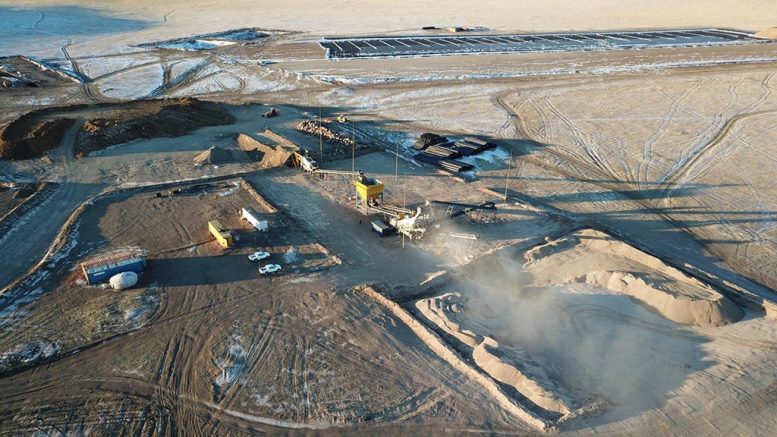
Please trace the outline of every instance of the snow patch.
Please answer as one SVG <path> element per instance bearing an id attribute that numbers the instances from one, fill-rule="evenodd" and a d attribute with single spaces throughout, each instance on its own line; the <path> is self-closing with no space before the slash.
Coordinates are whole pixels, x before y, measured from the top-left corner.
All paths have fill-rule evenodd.
<path id="1" fill-rule="evenodd" d="M 224 46 L 235 45 L 234 41 L 211 40 L 199 39 L 194 40 L 165 44 L 160 44 L 156 46 L 161 49 L 169 49 L 185 51 L 195 51 L 208 50 Z"/>
<path id="2" fill-rule="evenodd" d="M 692 67 L 739 64 L 744 65 L 777 62 L 777 57 L 769 56 L 762 57 L 705 59 L 699 60 L 672 61 L 630 65 L 596 67 L 585 69 L 574 69 L 562 68 L 532 71 L 502 72 L 473 73 L 469 74 L 451 74 L 408 76 L 388 76 L 356 77 L 333 75 L 310 74 L 309 77 L 317 81 L 328 84 L 353 86 L 411 82 L 458 81 L 485 79 L 515 78 L 577 74 L 609 75 L 617 73 L 627 73 L 649 71 L 661 71 L 666 69 Z"/>
<path id="3" fill-rule="evenodd" d="M 298 259 L 298 255 L 294 248 L 290 248 L 284 253 L 283 257 L 285 263 L 290 264 L 296 262 Z"/>
<path id="4" fill-rule="evenodd" d="M 152 314 L 159 305 L 159 298 L 154 294 L 146 293 L 139 296 L 135 299 L 136 306 L 124 310 L 124 321 L 134 325 L 138 323 Z"/>
<path id="5" fill-rule="evenodd" d="M 36 362 L 42 359 L 46 359 L 55 356 L 60 350 L 59 345 L 47 340 L 41 340 L 33 342 L 29 342 L 22 344 L 7 352 L 0 354 L 0 368 L 5 368 L 17 364 L 28 364 Z"/>
<path id="6" fill-rule="evenodd" d="M 17 296 L 11 295 L 4 295 L 0 301 L 0 324 L 0 328 L 4 328 L 28 315 L 27 311 L 21 308 L 36 301 L 43 293 L 43 288 L 36 288 L 31 291 Z"/>

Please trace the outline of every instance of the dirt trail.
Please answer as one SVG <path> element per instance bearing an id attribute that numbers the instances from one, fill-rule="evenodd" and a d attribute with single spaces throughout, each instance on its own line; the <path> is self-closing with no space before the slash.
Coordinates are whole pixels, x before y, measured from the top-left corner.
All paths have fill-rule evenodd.
<path id="1" fill-rule="evenodd" d="M 666 176 L 662 183 L 661 187 L 665 192 L 684 181 L 692 170 L 706 163 L 706 167 L 699 171 L 699 176 L 710 170 L 717 160 L 710 162 L 702 162 L 708 155 L 714 152 L 716 147 L 722 143 L 730 134 L 735 125 L 744 120 L 763 115 L 777 113 L 777 110 L 762 110 L 744 113 L 735 116 L 726 121 L 724 125 L 711 141 L 699 148 L 698 152 L 692 155 L 688 160 L 684 162 L 672 173 Z"/>
<path id="2" fill-rule="evenodd" d="M 98 184 L 91 184 L 68 181 L 68 175 L 71 170 L 73 143 L 82 121 L 78 120 L 64 137 L 59 148 L 52 152 L 50 156 L 52 160 L 62 165 L 64 176 L 47 199 L 23 217 L 4 235 L 0 238 L 0 253 L 14 254 L 14 257 L 7 257 L 3 267 L 0 271 L 0 288 L 4 287 L 24 273 L 41 258 L 71 213 L 81 204 L 89 198 L 99 193 L 104 187 Z"/>

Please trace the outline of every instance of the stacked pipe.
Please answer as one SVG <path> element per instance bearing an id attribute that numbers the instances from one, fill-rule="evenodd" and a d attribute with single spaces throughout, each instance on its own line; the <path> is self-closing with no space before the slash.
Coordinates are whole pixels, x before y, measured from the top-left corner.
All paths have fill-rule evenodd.
<path id="1" fill-rule="evenodd" d="M 437 156 L 444 158 L 457 158 L 462 155 L 457 150 L 446 147 L 439 145 L 431 145 L 426 148 L 425 153 L 430 155 Z"/>
<path id="2" fill-rule="evenodd" d="M 449 141 L 446 137 L 431 133 L 424 133 L 418 139 L 413 146 L 414 149 L 419 150 L 423 150 L 429 146 L 434 145 L 440 145 Z"/>
<path id="3" fill-rule="evenodd" d="M 473 165 L 465 163 L 452 159 L 444 158 L 440 160 L 440 167 L 446 170 L 457 173 L 474 169 Z"/>
<path id="4" fill-rule="evenodd" d="M 454 148 L 460 152 L 464 156 L 468 156 L 480 153 L 486 150 L 491 149 L 496 147 L 496 145 L 492 143 L 487 142 L 477 139 L 468 137 L 462 140 L 458 141 L 454 144 Z"/>
<path id="5" fill-rule="evenodd" d="M 445 158 L 424 153 L 415 154 L 414 159 L 415 159 L 421 162 L 427 163 L 435 166 L 455 173 L 471 170 L 475 167 L 474 166 L 454 159 Z"/>
<path id="6" fill-rule="evenodd" d="M 474 155 L 480 152 L 479 147 L 475 145 L 461 141 L 460 141 L 453 144 L 453 148 L 459 152 L 461 156 L 469 156 Z"/>
<path id="7" fill-rule="evenodd" d="M 467 137 L 462 141 L 464 141 L 475 144 L 481 147 L 482 149 L 480 150 L 487 150 L 492 149 L 497 147 L 497 145 L 493 143 L 482 140 L 477 138 L 471 137 Z"/>

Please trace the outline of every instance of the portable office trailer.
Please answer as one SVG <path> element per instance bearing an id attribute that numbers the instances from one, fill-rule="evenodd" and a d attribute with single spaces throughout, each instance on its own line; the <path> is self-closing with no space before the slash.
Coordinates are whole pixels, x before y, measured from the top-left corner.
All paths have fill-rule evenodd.
<path id="1" fill-rule="evenodd" d="M 213 220 L 208 222 L 209 230 L 219 244 L 223 249 L 227 249 L 234 244 L 233 239 L 231 232 L 218 221 L 217 220 Z"/>
<path id="2" fill-rule="evenodd" d="M 247 207 L 241 208 L 241 218 L 246 220 L 260 232 L 264 232 L 268 231 L 269 226 L 267 220 L 260 220 L 259 215 L 253 208 Z"/>

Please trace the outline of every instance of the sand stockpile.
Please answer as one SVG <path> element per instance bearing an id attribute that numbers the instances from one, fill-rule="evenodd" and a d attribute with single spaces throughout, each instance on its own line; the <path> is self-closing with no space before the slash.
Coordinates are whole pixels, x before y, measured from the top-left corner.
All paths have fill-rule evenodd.
<path id="1" fill-rule="evenodd" d="M 526 357 L 520 363 L 525 367 L 531 368 L 532 375 L 524 369 L 520 369 L 512 363 L 515 359 L 506 359 L 499 356 L 499 342 L 489 337 L 485 337 L 484 341 L 473 349 L 472 356 L 477 366 L 494 379 L 502 383 L 513 387 L 528 399 L 538 406 L 546 410 L 564 415 L 570 412 L 569 405 L 540 382 L 548 383 L 549 379 L 541 367 Z"/>
<path id="2" fill-rule="evenodd" d="M 471 330 L 463 328 L 461 323 L 455 319 L 461 315 L 465 304 L 459 293 L 447 293 L 442 295 L 417 301 L 415 306 L 422 316 L 430 322 L 447 337 L 451 337 L 461 342 L 454 347 L 463 355 L 473 360 L 476 366 L 497 382 L 512 387 L 533 404 L 548 412 L 564 415 L 571 411 L 570 404 L 557 394 L 561 391 L 542 368 L 526 352 L 513 347 L 508 350 L 500 347 L 499 342 L 487 335 L 479 335 Z"/>
<path id="3" fill-rule="evenodd" d="M 729 299 L 706 284 L 668 265 L 661 260 L 603 232 L 587 229 L 534 248 L 525 253 L 526 268 L 531 274 L 536 286 L 556 285 L 566 283 L 585 283 L 633 297 L 668 319 L 678 323 L 697 326 L 720 326 L 738 321 L 743 315 L 741 309 Z"/>
<path id="4" fill-rule="evenodd" d="M 765 29 L 758 32 L 753 36 L 755 36 L 759 38 L 769 39 L 773 40 L 777 40 L 777 27 L 771 27 Z"/>
<path id="5" fill-rule="evenodd" d="M 225 149 L 220 147 L 214 146 L 199 154 L 194 159 L 195 165 L 204 165 L 208 164 L 213 165 L 219 165 L 237 162 L 247 162 L 248 159 L 244 151 L 240 150 Z"/>
<path id="6" fill-rule="evenodd" d="M 271 146 L 263 143 L 247 135 L 241 133 L 237 137 L 236 141 L 241 150 L 245 151 L 254 161 L 259 161 L 262 168 L 268 168 L 286 165 L 290 158 L 292 153 L 291 149 L 281 145 L 275 146 Z"/>
<path id="7" fill-rule="evenodd" d="M 658 311 L 663 316 L 675 322 L 688 325 L 703 326 L 720 326 L 740 319 L 742 315 L 741 309 L 728 299 L 720 295 L 706 299 L 695 299 L 682 295 L 676 295 L 660 289 L 653 283 L 627 272 L 597 271 L 571 280 L 575 282 L 581 282 L 619 292 L 636 298 Z"/>

